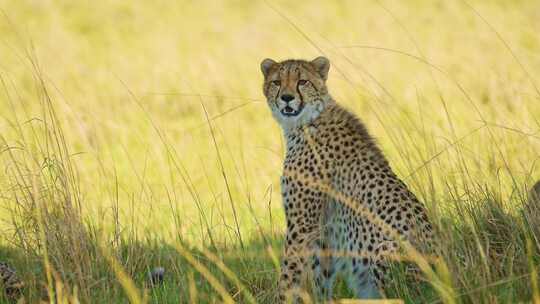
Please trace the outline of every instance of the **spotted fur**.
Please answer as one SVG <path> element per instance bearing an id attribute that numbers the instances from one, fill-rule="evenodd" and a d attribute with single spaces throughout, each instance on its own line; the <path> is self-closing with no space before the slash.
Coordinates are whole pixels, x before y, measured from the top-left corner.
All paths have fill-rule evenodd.
<path id="1" fill-rule="evenodd" d="M 432 229 L 423 206 L 391 169 L 385 157 L 360 120 L 353 114 L 335 102 L 329 94 L 326 85 L 330 64 L 327 58 L 319 57 L 312 61 L 288 60 L 279 63 L 267 58 L 261 64 L 264 80 L 263 90 L 273 115 L 282 127 L 287 145 L 281 186 L 287 225 L 286 239 L 279 283 L 279 296 L 281 302 L 300 289 L 307 274 L 311 275 L 315 291 L 321 299 L 331 299 L 333 286 L 338 273 L 342 273 L 350 288 L 358 298 L 378 298 L 382 296 L 383 281 L 388 257 L 398 252 L 403 239 L 418 247 L 424 247 L 432 241 Z"/>
<path id="2" fill-rule="evenodd" d="M 540 206 L 540 180 L 535 183 L 535 185 L 531 188 L 528 199 L 528 203 L 531 207 L 533 206 L 537 207 Z"/>
<path id="3" fill-rule="evenodd" d="M 21 295 L 24 284 L 20 279 L 17 274 L 15 270 L 8 265 L 8 264 L 4 262 L 0 262 L 0 280 L 2 284 L 2 288 L 6 297 L 7 298 L 13 300 L 17 300 Z"/>

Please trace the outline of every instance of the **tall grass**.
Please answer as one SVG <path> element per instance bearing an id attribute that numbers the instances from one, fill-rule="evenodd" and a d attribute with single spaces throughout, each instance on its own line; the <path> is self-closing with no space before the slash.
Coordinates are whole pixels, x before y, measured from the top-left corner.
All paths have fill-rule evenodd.
<path id="1" fill-rule="evenodd" d="M 284 148 L 279 129 L 270 116 L 261 93 L 260 59 L 275 58 L 328 56 L 332 63 L 329 86 L 334 98 L 358 114 L 377 139 L 396 171 L 427 206 L 440 234 L 444 263 L 435 272 L 452 297 L 445 297 L 428 284 L 411 283 L 401 268 L 394 269 L 388 295 L 412 302 L 456 302 L 477 303 L 538 301 L 539 208 L 529 197 L 529 189 L 540 176 L 538 165 L 540 146 L 540 95 L 537 90 L 540 54 L 540 5 L 534 1 L 431 2 L 352 1 L 291 3 L 285 1 L 163 2 L 129 4 L 119 1 L 93 3 L 13 1 L 1 2 L 0 35 L 0 259 L 13 263 L 29 286 L 24 293 L 31 303 L 47 296 L 61 303 L 148 302 L 160 303 L 237 301 L 273 303 L 284 222 L 278 181 Z M 165 267 L 165 282 L 151 289 L 147 274 L 156 266 Z M 338 296 L 350 296 L 340 282 Z"/>

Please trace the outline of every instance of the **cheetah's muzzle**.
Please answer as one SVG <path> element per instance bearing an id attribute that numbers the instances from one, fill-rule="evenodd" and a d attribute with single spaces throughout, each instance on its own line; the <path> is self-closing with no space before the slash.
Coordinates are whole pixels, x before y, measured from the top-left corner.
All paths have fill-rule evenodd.
<path id="1" fill-rule="evenodd" d="M 302 102 L 296 110 L 295 109 L 288 105 L 281 109 L 280 112 L 283 116 L 292 117 L 296 116 L 300 114 L 304 107 L 304 105 Z"/>

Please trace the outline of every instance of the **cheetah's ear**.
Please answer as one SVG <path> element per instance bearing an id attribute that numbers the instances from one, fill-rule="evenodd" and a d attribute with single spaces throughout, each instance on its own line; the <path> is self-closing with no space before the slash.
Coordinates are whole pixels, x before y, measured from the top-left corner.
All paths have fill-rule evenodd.
<path id="1" fill-rule="evenodd" d="M 266 77 L 267 77 L 269 72 L 271 68 L 272 67 L 278 63 L 273 60 L 268 58 L 265 58 L 261 63 L 261 70 L 265 78 Z"/>
<path id="2" fill-rule="evenodd" d="M 311 61 L 311 63 L 316 70 L 322 78 L 322 79 L 326 81 L 327 79 L 328 74 L 330 66 L 330 62 L 329 61 L 326 57 L 320 56 Z"/>

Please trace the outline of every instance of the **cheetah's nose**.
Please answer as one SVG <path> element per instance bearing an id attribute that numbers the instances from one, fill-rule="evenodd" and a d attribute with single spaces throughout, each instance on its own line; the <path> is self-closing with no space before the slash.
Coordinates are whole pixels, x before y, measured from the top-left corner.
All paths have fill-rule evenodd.
<path id="1" fill-rule="evenodd" d="M 287 103 L 294 99 L 294 96 L 289 94 L 285 94 L 281 96 L 281 99 Z"/>

